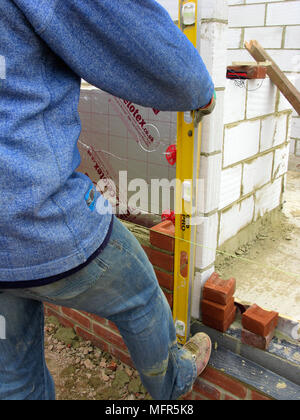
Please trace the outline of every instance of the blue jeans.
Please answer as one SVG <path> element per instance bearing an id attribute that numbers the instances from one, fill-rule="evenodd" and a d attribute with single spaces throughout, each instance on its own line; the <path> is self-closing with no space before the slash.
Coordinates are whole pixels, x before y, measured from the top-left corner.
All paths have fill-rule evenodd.
<path id="1" fill-rule="evenodd" d="M 15 290 L 5 290 L 0 295 L 0 314 L 6 321 L 6 339 L 0 339 L 0 400 L 55 400 L 54 384 L 45 362 L 44 351 L 44 324 L 43 301 L 88 312 L 110 320 L 116 324 L 128 348 L 136 368 L 145 387 L 153 398 L 159 400 L 176 400 L 190 390 L 197 376 L 195 362 L 187 351 L 178 347 L 171 310 L 165 297 L 160 288 L 152 266 L 140 245 L 133 235 L 115 217 L 112 234 L 106 247 L 90 264 L 72 276 L 46 286 Z"/>

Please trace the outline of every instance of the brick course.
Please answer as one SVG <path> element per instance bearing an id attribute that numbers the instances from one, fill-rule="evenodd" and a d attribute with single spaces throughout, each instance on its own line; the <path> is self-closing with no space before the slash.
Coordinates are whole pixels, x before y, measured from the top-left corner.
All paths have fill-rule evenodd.
<path id="1" fill-rule="evenodd" d="M 109 353 L 127 365 L 134 368 L 134 365 L 123 340 L 114 324 L 107 320 L 97 316 L 83 312 L 50 304 L 45 304 L 45 312 L 46 316 L 55 316 L 64 326 L 73 328 L 78 336 L 89 341 L 104 351 Z M 208 367 L 201 377 L 197 378 L 192 391 L 182 398 L 185 400 L 269 400 L 271 399 L 255 390 L 249 388 L 244 384 L 210 367 Z M 89 322 L 90 328 L 87 328 L 88 324 L 87 319 Z"/>

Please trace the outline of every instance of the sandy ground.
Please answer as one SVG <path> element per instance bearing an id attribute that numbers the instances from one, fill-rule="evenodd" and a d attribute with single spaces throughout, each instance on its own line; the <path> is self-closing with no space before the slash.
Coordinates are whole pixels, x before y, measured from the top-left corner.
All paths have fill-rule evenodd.
<path id="1" fill-rule="evenodd" d="M 300 168 L 296 170 L 288 172 L 283 215 L 271 226 L 265 226 L 260 232 L 255 241 L 251 242 L 237 251 L 236 258 L 228 258 L 215 269 L 226 278 L 235 277 L 237 281 L 236 297 L 246 303 L 256 303 L 266 309 L 275 310 L 281 314 L 300 321 Z"/>
<path id="2" fill-rule="evenodd" d="M 151 399 L 149 395 L 141 383 L 137 371 L 128 367 L 110 355 L 93 346 L 90 342 L 82 340 L 74 334 L 73 330 L 61 327 L 58 321 L 54 317 L 46 318 L 45 333 L 45 352 L 47 365 L 51 373 L 55 383 L 57 400 L 140 400 Z"/>

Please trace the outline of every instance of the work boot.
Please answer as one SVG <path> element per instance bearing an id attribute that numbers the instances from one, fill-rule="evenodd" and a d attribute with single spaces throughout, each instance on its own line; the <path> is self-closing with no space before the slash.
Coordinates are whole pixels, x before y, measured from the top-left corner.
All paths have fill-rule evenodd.
<path id="1" fill-rule="evenodd" d="M 197 376 L 201 375 L 207 366 L 211 355 L 212 348 L 212 344 L 209 336 L 204 333 L 199 333 L 194 336 L 184 345 L 184 349 L 191 353 L 196 363 L 197 369 Z"/>

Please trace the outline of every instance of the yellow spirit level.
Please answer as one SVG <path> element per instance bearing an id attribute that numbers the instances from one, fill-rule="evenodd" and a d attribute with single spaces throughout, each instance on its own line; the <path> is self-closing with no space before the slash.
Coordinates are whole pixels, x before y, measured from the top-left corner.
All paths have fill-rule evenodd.
<path id="1" fill-rule="evenodd" d="M 177 142 L 177 164 L 176 207 L 175 230 L 175 245 L 174 294 L 173 315 L 175 323 L 178 341 L 181 345 L 186 343 L 190 333 L 191 303 L 194 277 L 195 271 L 195 250 L 197 222 L 197 193 L 198 187 L 197 182 L 199 175 L 201 144 L 201 124 L 195 128 L 193 114 L 189 113 L 178 113 Z M 200 0 L 179 0 L 179 25 L 182 31 L 197 49 L 199 40 L 197 32 L 199 7 Z"/>

